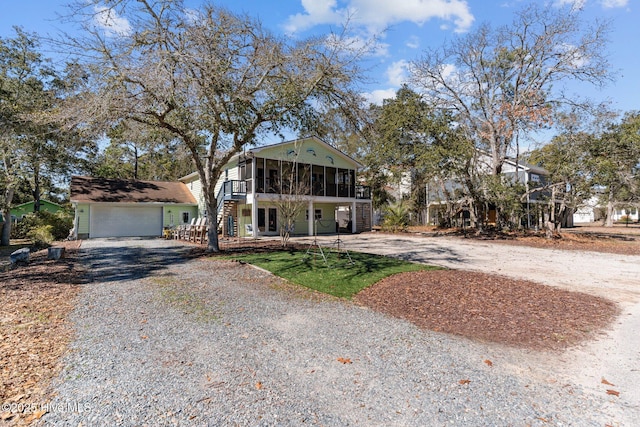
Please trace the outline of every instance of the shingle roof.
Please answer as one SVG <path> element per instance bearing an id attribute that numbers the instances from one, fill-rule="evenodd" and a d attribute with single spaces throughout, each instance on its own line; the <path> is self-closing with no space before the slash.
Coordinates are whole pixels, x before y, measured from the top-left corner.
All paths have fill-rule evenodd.
<path id="1" fill-rule="evenodd" d="M 195 199 L 184 183 L 180 182 L 145 181 L 98 178 L 82 176 L 73 176 L 71 180 L 71 202 L 103 203 L 108 202 L 131 203 L 168 203 L 197 204 Z"/>

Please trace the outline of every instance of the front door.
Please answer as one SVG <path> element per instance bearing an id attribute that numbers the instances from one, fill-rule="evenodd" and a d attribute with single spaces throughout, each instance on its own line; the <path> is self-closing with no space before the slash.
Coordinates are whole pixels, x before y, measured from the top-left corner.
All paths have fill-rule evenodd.
<path id="1" fill-rule="evenodd" d="M 264 232 L 265 230 L 265 209 L 263 208 L 259 208 L 258 211 L 258 229 L 260 232 Z"/>
<path id="2" fill-rule="evenodd" d="M 268 223 L 268 231 L 272 232 L 276 232 L 277 230 L 277 209 L 275 208 L 269 208 L 268 213 L 269 222 Z"/>

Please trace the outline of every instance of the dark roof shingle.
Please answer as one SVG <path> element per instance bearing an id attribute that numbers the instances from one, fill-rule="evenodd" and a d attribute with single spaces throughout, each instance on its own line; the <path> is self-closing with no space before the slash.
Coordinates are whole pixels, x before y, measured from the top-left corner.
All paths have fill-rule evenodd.
<path id="1" fill-rule="evenodd" d="M 166 203 L 197 204 L 195 199 L 184 183 L 180 182 L 145 181 L 100 178 L 81 176 L 73 176 L 71 180 L 71 202 L 104 203 Z"/>

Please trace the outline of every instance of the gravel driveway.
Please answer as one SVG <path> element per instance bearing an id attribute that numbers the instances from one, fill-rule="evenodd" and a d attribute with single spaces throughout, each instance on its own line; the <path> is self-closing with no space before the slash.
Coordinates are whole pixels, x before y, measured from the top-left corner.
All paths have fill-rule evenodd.
<path id="1" fill-rule="evenodd" d="M 41 423 L 53 425 L 229 425 L 422 426 L 426 425 L 521 426 L 573 425 L 577 426 L 632 425 L 640 418 L 640 411 L 634 393 L 616 382 L 624 378 L 605 377 L 617 386 L 601 384 L 600 372 L 578 378 L 569 367 L 594 345 L 559 355 L 524 351 L 417 329 L 412 325 L 330 297 L 321 296 L 283 283 L 265 272 L 232 262 L 182 259 L 185 248 L 176 242 L 160 240 L 93 240 L 82 243 L 83 260 L 93 271 L 93 282 L 85 286 L 72 319 L 78 334 L 60 376 L 54 384 L 57 395 Z M 606 392 L 607 388 L 621 392 L 619 398 Z M 637 349 L 634 368 L 638 367 Z"/>

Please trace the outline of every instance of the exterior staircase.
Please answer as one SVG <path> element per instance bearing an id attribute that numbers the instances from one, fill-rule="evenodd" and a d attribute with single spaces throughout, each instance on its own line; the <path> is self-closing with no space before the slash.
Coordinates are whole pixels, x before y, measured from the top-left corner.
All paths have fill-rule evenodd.
<path id="1" fill-rule="evenodd" d="M 238 200 L 226 200 L 223 204 L 222 210 L 219 214 L 219 218 L 221 226 L 222 236 L 225 237 L 238 237 Z"/>
<path id="2" fill-rule="evenodd" d="M 225 181 L 221 187 L 217 195 L 217 219 L 220 226 L 223 237 L 231 237 L 238 236 L 238 204 L 246 200 L 246 183 L 243 181 L 233 180 L 231 181 Z"/>

